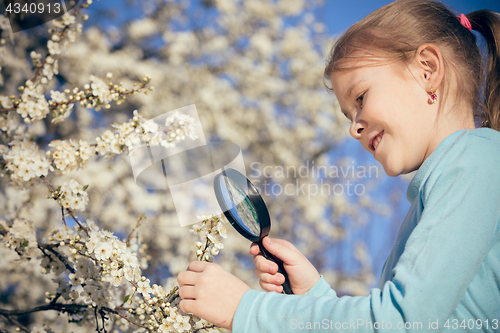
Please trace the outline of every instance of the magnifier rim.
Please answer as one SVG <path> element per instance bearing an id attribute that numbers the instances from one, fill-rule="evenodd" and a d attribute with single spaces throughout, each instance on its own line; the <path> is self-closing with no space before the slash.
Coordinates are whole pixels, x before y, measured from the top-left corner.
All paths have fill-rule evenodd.
<path id="1" fill-rule="evenodd" d="M 256 242 L 260 240 L 268 234 L 270 230 L 270 218 L 268 210 L 256 187 L 250 182 L 250 180 L 238 171 L 229 167 L 228 169 L 223 169 L 222 172 L 215 176 L 214 181 L 214 189 L 218 203 L 223 210 L 224 215 L 237 231 L 246 238 L 254 242 Z M 238 221 L 234 219 L 224 200 L 220 186 L 220 177 L 223 175 L 230 178 L 239 186 L 243 189 L 246 183 L 247 191 L 246 195 L 254 207 L 260 224 L 260 236 L 255 236 L 242 227 Z"/>

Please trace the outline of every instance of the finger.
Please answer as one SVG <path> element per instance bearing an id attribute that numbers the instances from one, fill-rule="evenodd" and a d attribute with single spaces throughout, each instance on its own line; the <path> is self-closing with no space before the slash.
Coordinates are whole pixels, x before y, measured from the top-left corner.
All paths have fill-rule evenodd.
<path id="1" fill-rule="evenodd" d="M 274 262 L 264 258 L 262 255 L 257 255 L 253 257 L 253 262 L 255 266 L 263 272 L 267 272 L 271 274 L 275 274 L 278 270 L 278 265 Z"/>
<path id="2" fill-rule="evenodd" d="M 196 314 L 196 300 L 192 300 L 186 299 L 188 300 L 181 300 L 179 303 L 179 308 L 186 313 L 189 313 Z"/>
<path id="3" fill-rule="evenodd" d="M 192 286 L 182 286 L 179 290 L 179 296 L 183 299 L 189 299 L 193 300 L 196 299 L 196 295 L 197 295 L 196 291 L 196 287 Z"/>
<path id="4" fill-rule="evenodd" d="M 272 238 L 268 236 L 265 236 L 262 241 L 263 245 L 267 248 L 270 244 L 272 247 L 272 244 L 279 244 L 291 249 L 296 249 L 294 245 L 291 243 L 285 240 L 277 238 Z"/>
<path id="5" fill-rule="evenodd" d="M 250 254 L 255 255 L 257 255 L 260 251 L 258 244 L 254 243 L 253 242 L 250 248 Z"/>
<path id="6" fill-rule="evenodd" d="M 187 270 L 189 271 L 198 272 L 203 272 L 211 263 L 206 262 L 202 261 L 192 261 L 189 265 Z"/>
<path id="7" fill-rule="evenodd" d="M 195 285 L 197 280 L 198 274 L 200 274 L 192 271 L 181 271 L 177 276 L 177 280 L 180 286 L 189 285 Z"/>
<path id="8" fill-rule="evenodd" d="M 291 249 L 297 250 L 298 252 L 298 249 L 291 243 L 290 242 L 283 239 L 275 238 L 271 238 L 269 239 L 273 241 L 272 242 L 278 243 L 282 245 Z"/>
<path id="9" fill-rule="evenodd" d="M 280 285 L 270 284 L 259 280 L 259 283 L 262 289 L 269 292 L 275 291 L 279 293 L 283 290 L 283 287 Z"/>
<path id="10" fill-rule="evenodd" d="M 254 272 L 257 277 L 264 282 L 273 284 L 280 285 L 285 281 L 283 274 L 279 273 L 275 274 L 271 274 L 265 273 L 255 268 Z"/>
<path id="11" fill-rule="evenodd" d="M 303 255 L 290 243 L 287 245 L 285 245 L 281 242 L 275 241 L 275 239 L 271 242 L 268 236 L 263 239 L 263 243 L 266 249 L 270 252 L 276 257 L 285 262 L 289 264 L 292 264 L 297 261 L 298 255 L 301 256 Z"/>

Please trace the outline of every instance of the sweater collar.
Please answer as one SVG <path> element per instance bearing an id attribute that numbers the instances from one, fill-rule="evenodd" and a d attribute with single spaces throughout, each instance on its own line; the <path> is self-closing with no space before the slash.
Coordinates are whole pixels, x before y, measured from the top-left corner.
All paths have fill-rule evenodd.
<path id="1" fill-rule="evenodd" d="M 446 147 L 452 143 L 458 136 L 464 132 L 469 130 L 462 129 L 455 132 L 446 137 L 427 158 L 422 164 L 414 177 L 411 181 L 408 187 L 406 195 L 408 201 L 412 204 L 416 197 L 421 187 L 422 183 L 426 180 L 428 176 L 428 172 L 431 168 L 433 166 L 434 162 L 444 149 Z"/>

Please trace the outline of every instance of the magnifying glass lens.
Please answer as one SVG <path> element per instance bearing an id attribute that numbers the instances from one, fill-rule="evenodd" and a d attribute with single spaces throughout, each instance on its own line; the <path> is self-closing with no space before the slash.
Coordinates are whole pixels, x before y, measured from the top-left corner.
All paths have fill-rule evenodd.
<path id="1" fill-rule="evenodd" d="M 250 201 L 242 188 L 232 179 L 224 175 L 219 178 L 222 196 L 226 205 L 234 219 L 238 222 L 238 224 L 248 232 L 256 237 L 259 237 L 261 232 L 260 224 L 255 207 Z"/>

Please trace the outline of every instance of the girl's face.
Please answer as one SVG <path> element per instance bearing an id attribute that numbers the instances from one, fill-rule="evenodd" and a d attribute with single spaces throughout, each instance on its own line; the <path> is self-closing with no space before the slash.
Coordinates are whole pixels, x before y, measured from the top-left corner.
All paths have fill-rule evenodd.
<path id="1" fill-rule="evenodd" d="M 347 71 L 333 72 L 331 78 L 333 90 L 343 112 L 352 123 L 350 129 L 350 134 L 361 143 L 366 150 L 373 154 L 375 159 L 381 163 L 386 173 L 393 177 L 416 170 L 432 152 L 439 143 L 435 126 L 437 114 L 437 107 L 428 104 L 428 96 L 426 91 L 417 80 L 421 75 L 417 69 L 399 64 L 395 63 L 379 66 L 366 66 Z M 363 65 L 359 63 L 353 65 Z"/>

